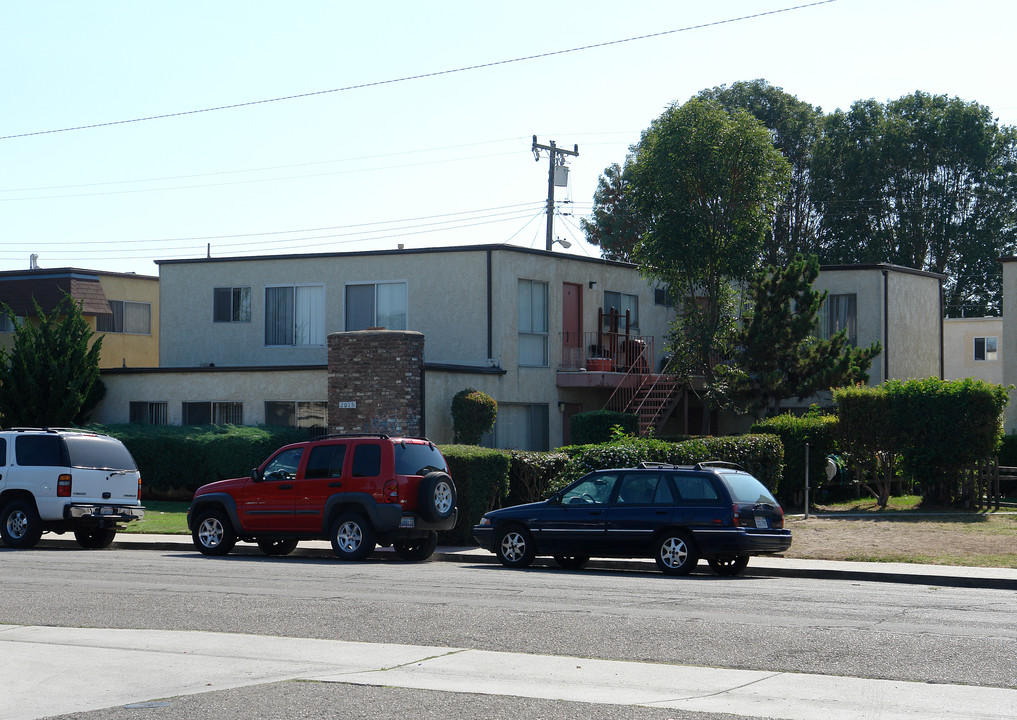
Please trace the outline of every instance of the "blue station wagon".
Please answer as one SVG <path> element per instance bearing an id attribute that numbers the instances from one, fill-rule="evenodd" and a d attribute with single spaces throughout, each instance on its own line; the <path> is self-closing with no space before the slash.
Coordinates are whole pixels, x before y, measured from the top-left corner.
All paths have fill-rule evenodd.
<path id="1" fill-rule="evenodd" d="M 653 557 L 664 574 L 683 575 L 690 573 L 702 557 L 720 575 L 736 575 L 746 568 L 751 555 L 782 553 L 791 546 L 791 532 L 784 528 L 784 510 L 760 481 L 737 465 L 716 461 L 686 467 L 645 462 L 634 468 L 601 470 L 585 476 L 541 502 L 500 509 L 485 514 L 473 532 L 478 544 L 494 553 L 505 567 L 521 568 L 530 565 L 536 556 L 552 556 L 561 567 L 578 570 L 592 557 Z"/>

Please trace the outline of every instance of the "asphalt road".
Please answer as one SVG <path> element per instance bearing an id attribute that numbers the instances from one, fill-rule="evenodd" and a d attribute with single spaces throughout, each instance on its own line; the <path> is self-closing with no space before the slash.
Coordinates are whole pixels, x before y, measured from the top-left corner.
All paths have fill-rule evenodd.
<path id="1" fill-rule="evenodd" d="M 328 559 L 243 556 L 208 559 L 193 552 L 41 549 L 30 552 L 0 551 L 3 584 L 0 623 L 11 625 L 189 630 L 431 646 L 893 680 L 1017 688 L 1017 618 L 1012 591 L 944 586 L 746 576 L 728 579 L 706 574 L 677 579 L 654 572 L 567 571 L 543 569 L 510 571 L 491 564 L 407 563 L 381 560 L 351 565 Z M 609 711 L 591 713 L 576 703 L 545 704 L 535 699 L 505 698 L 497 713 L 482 711 L 490 697 L 444 693 L 452 717 L 612 717 Z M 313 692 L 292 682 L 264 687 L 263 713 L 244 717 L 301 717 L 291 711 L 274 714 L 267 709 L 292 694 L 306 699 L 307 717 L 341 716 L 314 711 L 335 688 Z M 391 702 L 433 708 L 428 691 L 388 688 L 356 688 L 343 698 L 392 693 Z M 174 703 L 218 703 L 256 691 L 247 688 L 176 699 Z M 710 715 L 628 710 L 618 717 L 716 717 Z M 145 714 L 150 718 L 191 716 L 178 705 L 172 714 Z M 402 714 L 375 712 L 352 717 L 406 717 Z"/>

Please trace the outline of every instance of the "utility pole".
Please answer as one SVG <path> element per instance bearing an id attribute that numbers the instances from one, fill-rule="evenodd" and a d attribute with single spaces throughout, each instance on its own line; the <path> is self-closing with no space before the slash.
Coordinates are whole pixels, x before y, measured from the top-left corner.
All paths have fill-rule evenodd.
<path id="1" fill-rule="evenodd" d="M 555 171 L 556 167 L 565 165 L 565 156 L 578 156 L 578 144 L 574 145 L 574 150 L 557 148 L 555 141 L 551 140 L 549 145 L 540 145 L 537 141 L 537 136 L 533 134 L 533 141 L 532 150 L 536 161 L 540 161 L 540 150 L 548 150 L 549 158 L 548 193 L 546 215 L 547 213 L 546 232 L 546 251 L 551 252 L 554 240 L 553 234 Z"/>

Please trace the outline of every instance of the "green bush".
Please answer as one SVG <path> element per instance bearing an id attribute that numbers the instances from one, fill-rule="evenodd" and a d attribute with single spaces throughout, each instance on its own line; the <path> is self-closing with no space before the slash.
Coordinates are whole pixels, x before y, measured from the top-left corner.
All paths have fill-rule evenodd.
<path id="1" fill-rule="evenodd" d="M 202 485 L 222 479 L 245 476 L 282 445 L 305 440 L 309 437 L 308 430 L 257 426 L 159 426 L 125 424 L 88 427 L 93 430 L 106 433 L 121 440 L 131 453 L 141 472 L 143 500 L 169 500 L 190 501 L 195 490 Z"/>
<path id="2" fill-rule="evenodd" d="M 454 443 L 469 445 L 479 445 L 482 436 L 491 430 L 495 422 L 497 414 L 497 402 L 485 393 L 471 388 L 467 388 L 458 392 L 453 398 L 451 406 L 451 414 L 453 419 Z"/>
<path id="3" fill-rule="evenodd" d="M 548 487 L 563 470 L 569 458 L 567 454 L 560 452 L 534 452 L 512 451 L 511 456 L 511 466 L 509 478 L 509 492 L 505 504 L 510 506 L 539 501 L 548 495 Z"/>
<path id="4" fill-rule="evenodd" d="M 570 430 L 573 444 L 580 445 L 603 443 L 611 440 L 613 428 L 617 425 L 628 434 L 634 435 L 638 433 L 638 416 L 631 414 L 603 410 L 574 414 L 570 419 Z"/>
<path id="5" fill-rule="evenodd" d="M 827 456 L 839 453 L 836 436 L 838 420 L 834 415 L 815 415 L 797 416 L 790 414 L 783 414 L 757 421 L 751 428 L 750 432 L 777 435 L 781 440 L 784 450 L 784 472 L 774 491 L 781 503 L 797 507 L 804 504 L 805 446 L 809 447 L 808 471 L 810 487 L 817 488 L 826 481 Z"/>
<path id="6" fill-rule="evenodd" d="M 569 457 L 562 472 L 547 488 L 547 492 L 554 492 L 589 472 L 608 468 L 633 467 L 642 462 L 659 462 L 677 465 L 692 465 L 699 462 L 718 460 L 737 463 L 755 476 L 769 488 L 776 489 L 783 473 L 783 446 L 779 438 L 773 435 L 746 435 L 726 437 L 700 437 L 677 443 L 671 443 L 655 439 L 627 438 L 621 441 L 599 445 L 573 446 L 558 450 Z"/>
<path id="7" fill-rule="evenodd" d="M 1008 388 L 969 378 L 955 381 L 928 378 L 923 380 L 889 381 L 876 388 L 848 388 L 835 391 L 841 436 L 845 446 L 853 453 L 881 454 L 885 458 L 897 459 L 904 473 L 919 482 L 924 499 L 938 505 L 970 501 L 960 472 L 975 461 L 990 457 L 996 453 L 1002 425 L 1002 415 L 1008 400 Z"/>
<path id="8" fill-rule="evenodd" d="M 507 495 L 509 486 L 508 478 L 511 460 L 509 452 L 468 445 L 445 445 L 439 447 L 447 462 L 456 487 L 459 516 L 455 527 L 440 534 L 440 543 L 456 545 L 474 545 L 472 529 L 479 521 L 483 514 L 494 508 L 496 503 Z"/>
<path id="9" fill-rule="evenodd" d="M 1001 436 L 998 451 L 998 461 L 1000 466 L 1013 467 L 1017 467 L 1017 434 L 1009 434 Z"/>

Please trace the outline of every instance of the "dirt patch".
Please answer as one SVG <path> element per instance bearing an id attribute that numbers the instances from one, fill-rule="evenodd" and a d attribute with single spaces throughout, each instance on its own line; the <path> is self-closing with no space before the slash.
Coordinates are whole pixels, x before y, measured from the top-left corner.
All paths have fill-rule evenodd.
<path id="1" fill-rule="evenodd" d="M 935 564 L 1017 568 L 1017 515 L 965 515 L 950 517 L 934 517 L 883 516 L 879 518 L 857 517 L 812 517 L 807 520 L 788 517 L 785 524 L 793 533 L 792 547 L 783 555 L 793 558 L 931 563 Z"/>

